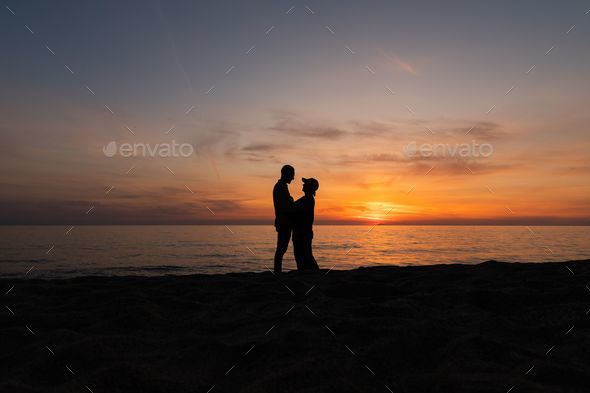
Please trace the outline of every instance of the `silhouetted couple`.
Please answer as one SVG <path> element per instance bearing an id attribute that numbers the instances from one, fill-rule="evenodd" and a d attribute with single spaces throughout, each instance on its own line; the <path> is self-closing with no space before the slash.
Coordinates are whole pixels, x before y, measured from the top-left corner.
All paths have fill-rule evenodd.
<path id="1" fill-rule="evenodd" d="M 318 270 L 319 268 L 312 252 L 313 226 L 314 218 L 315 194 L 319 187 L 319 182 L 313 178 L 302 178 L 304 196 L 295 202 L 289 193 L 288 184 L 295 178 L 295 169 L 289 165 L 284 165 L 281 170 L 281 177 L 273 188 L 273 198 L 275 213 L 275 226 L 277 233 L 277 245 L 274 260 L 274 273 L 280 273 L 282 269 L 282 261 L 292 235 L 295 260 L 298 270 Z"/>

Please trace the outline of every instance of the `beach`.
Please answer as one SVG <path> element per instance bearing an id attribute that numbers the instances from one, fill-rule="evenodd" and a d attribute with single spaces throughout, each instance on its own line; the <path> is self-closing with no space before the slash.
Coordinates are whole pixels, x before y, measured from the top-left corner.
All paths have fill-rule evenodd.
<path id="1" fill-rule="evenodd" d="M 590 375 L 590 325 L 588 321 L 590 260 L 540 264 L 487 262 L 475 265 L 391 266 L 303 273 L 291 272 L 276 276 L 270 272 L 146 277 L 79 277 L 64 279 L 1 279 L 3 294 L 1 372 L 0 391 L 13 392 L 322 392 L 500 392 L 509 391 L 586 392 Z"/>

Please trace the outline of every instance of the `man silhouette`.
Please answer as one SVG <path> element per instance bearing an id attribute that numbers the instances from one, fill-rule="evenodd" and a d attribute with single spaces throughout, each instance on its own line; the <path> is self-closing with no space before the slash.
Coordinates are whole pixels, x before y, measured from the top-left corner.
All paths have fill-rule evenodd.
<path id="1" fill-rule="evenodd" d="M 293 217 L 292 218 L 294 202 L 289 192 L 288 185 L 295 177 L 295 171 L 293 167 L 289 165 L 284 165 L 281 170 L 281 178 L 278 180 L 273 189 L 273 201 L 275 213 L 275 221 L 274 225 L 277 232 L 277 244 L 274 259 L 274 269 L 275 273 L 281 273 L 283 256 L 287 250 L 291 238 L 293 223 L 292 225 Z"/>

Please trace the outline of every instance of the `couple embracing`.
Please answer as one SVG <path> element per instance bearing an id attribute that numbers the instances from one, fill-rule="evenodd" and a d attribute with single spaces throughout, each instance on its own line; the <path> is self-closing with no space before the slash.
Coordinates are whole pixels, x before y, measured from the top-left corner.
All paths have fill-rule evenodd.
<path id="1" fill-rule="evenodd" d="M 295 177 L 295 169 L 289 165 L 284 165 L 281 170 L 281 177 L 274 186 L 273 193 L 273 200 L 275 212 L 275 226 L 277 233 L 277 245 L 274 260 L 274 273 L 280 273 L 282 269 L 282 262 L 283 256 L 287 250 L 289 242 L 292 236 L 294 254 L 298 270 L 318 270 L 319 268 L 312 252 L 313 226 L 314 218 L 315 194 L 319 187 L 319 182 L 313 178 L 302 178 L 304 196 L 296 201 L 290 195 L 288 185 Z"/>

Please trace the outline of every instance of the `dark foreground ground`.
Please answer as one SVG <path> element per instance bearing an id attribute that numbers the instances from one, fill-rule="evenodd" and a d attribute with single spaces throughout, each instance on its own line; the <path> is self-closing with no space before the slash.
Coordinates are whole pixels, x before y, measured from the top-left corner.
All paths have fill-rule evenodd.
<path id="1" fill-rule="evenodd" d="M 2 295 L 0 370 L 0 391 L 5 392 L 367 392 L 506 392 L 514 385 L 512 392 L 590 392 L 590 291 L 586 286 L 590 280 L 590 261 L 543 264 L 509 264 L 490 262 L 474 266 L 388 267 L 314 274 L 287 273 L 279 280 L 270 273 L 155 277 L 81 278 L 62 280 L 0 281 L 3 292 L 16 285 L 7 295 Z"/>

